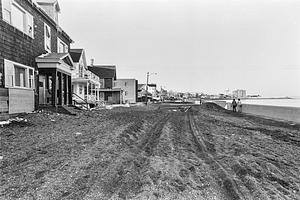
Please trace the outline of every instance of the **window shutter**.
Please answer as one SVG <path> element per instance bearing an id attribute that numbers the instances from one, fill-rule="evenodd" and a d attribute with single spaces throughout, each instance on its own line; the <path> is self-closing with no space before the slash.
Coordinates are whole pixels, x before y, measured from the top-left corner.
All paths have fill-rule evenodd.
<path id="1" fill-rule="evenodd" d="M 9 23 L 11 23 L 11 10 L 12 0 L 2 0 L 2 8 L 3 20 Z"/>
<path id="2" fill-rule="evenodd" d="M 34 25 L 33 16 L 31 14 L 27 13 L 27 31 L 28 35 L 31 35 L 29 36 L 34 37 Z"/>
<path id="3" fill-rule="evenodd" d="M 44 36 L 45 50 L 48 50 L 46 51 L 51 52 L 51 30 L 49 26 L 45 23 L 44 26 Z"/>
<path id="4" fill-rule="evenodd" d="M 5 87 L 13 87 L 14 85 L 14 67 L 13 63 L 9 62 L 6 60 L 5 59 L 4 65 L 5 81 Z"/>
<path id="5" fill-rule="evenodd" d="M 2 0 L 2 6 L 5 10 L 6 9 L 10 11 L 12 9 L 10 9 L 12 1 L 13 0 Z"/>

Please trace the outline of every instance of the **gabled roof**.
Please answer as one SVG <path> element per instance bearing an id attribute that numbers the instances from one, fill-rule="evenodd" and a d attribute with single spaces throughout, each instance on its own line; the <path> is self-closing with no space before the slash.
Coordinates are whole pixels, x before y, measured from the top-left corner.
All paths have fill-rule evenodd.
<path id="1" fill-rule="evenodd" d="M 59 12 L 60 12 L 60 7 L 58 1 L 59 0 L 36 0 L 37 3 L 41 5 L 46 4 L 54 4 L 55 5 L 55 9 Z"/>
<path id="2" fill-rule="evenodd" d="M 140 90 L 147 84 L 138 84 L 138 89 Z"/>
<path id="3" fill-rule="evenodd" d="M 63 61 L 67 64 L 73 67 L 74 65 L 73 61 L 69 53 L 50 53 L 43 55 L 39 56 L 36 58 L 36 62 L 43 63 L 61 63 Z"/>
<path id="4" fill-rule="evenodd" d="M 116 66 L 112 65 L 111 66 L 105 65 L 94 65 L 92 66 L 88 66 L 88 70 L 92 72 L 98 76 L 99 76 L 100 79 L 109 78 L 114 78 L 112 79 L 116 80 Z"/>
<path id="5" fill-rule="evenodd" d="M 58 30 L 62 35 L 63 36 L 71 43 L 75 42 L 70 38 L 70 37 L 54 20 L 38 5 L 43 3 L 33 3 L 33 1 L 31 0 L 23 0 L 26 2 L 42 16 Z M 57 6 L 60 6 L 58 4 L 58 0 L 49 0 L 51 4 L 52 1 L 53 3 L 57 2 Z M 44 1 L 42 0 L 37 0 L 40 1 Z M 49 1 L 48 0 L 44 0 L 47 1 Z M 57 8 L 61 9 L 59 7 Z"/>
<path id="6" fill-rule="evenodd" d="M 77 63 L 77 61 L 78 63 L 83 52 L 83 49 L 70 49 L 70 54 L 72 58 L 73 62 Z"/>

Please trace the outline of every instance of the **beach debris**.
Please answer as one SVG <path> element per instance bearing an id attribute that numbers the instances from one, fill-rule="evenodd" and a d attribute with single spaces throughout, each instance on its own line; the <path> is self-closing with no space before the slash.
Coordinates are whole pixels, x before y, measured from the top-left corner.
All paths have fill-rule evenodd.
<path id="1" fill-rule="evenodd" d="M 15 122 L 19 122 L 26 121 L 27 123 L 27 119 L 17 117 L 9 120 L 12 122 L 15 121 Z"/>
<path id="2" fill-rule="evenodd" d="M 23 118 L 16 117 L 16 118 L 9 119 L 5 121 L 0 121 L 0 126 L 3 127 L 5 126 L 3 125 L 8 125 L 13 122 L 28 122 L 28 120 Z"/>
<path id="3" fill-rule="evenodd" d="M 129 108 L 130 106 L 130 104 L 126 103 L 128 104 L 121 104 L 107 105 L 106 104 L 105 109 L 109 109 L 110 110 L 114 108 L 121 107 L 125 107 Z"/>
<path id="4" fill-rule="evenodd" d="M 4 157 L 2 156 L 0 156 L 0 160 L 3 160 Z"/>
<path id="5" fill-rule="evenodd" d="M 108 105 L 104 107 L 109 110 L 113 109 L 114 108 L 110 105 Z"/>
<path id="6" fill-rule="evenodd" d="M 52 122 L 55 122 L 55 120 L 53 119 L 49 120 Z"/>
<path id="7" fill-rule="evenodd" d="M 82 135 L 82 133 L 80 132 L 76 132 L 75 135 Z"/>
<path id="8" fill-rule="evenodd" d="M 7 125 L 11 122 L 8 120 L 6 121 L 2 121 L 0 122 L 0 126 L 3 128 L 4 125 Z"/>

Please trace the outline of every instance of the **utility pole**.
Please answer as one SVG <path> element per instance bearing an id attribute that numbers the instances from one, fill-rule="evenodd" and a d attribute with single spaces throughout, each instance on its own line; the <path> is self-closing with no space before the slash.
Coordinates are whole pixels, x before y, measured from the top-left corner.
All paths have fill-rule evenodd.
<path id="1" fill-rule="evenodd" d="M 146 87 L 146 106 L 148 103 L 148 86 L 149 76 L 149 72 L 147 72 L 147 76 Z"/>

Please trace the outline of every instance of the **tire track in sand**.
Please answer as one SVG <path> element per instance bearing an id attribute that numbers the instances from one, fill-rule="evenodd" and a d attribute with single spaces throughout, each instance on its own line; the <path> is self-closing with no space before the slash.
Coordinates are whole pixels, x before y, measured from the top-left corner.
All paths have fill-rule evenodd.
<path id="1" fill-rule="evenodd" d="M 94 188 L 93 194 L 87 195 L 86 199 L 129 199 L 133 197 L 139 193 L 144 184 L 146 184 L 144 179 L 147 168 L 149 164 L 149 159 L 153 154 L 159 142 L 162 131 L 164 127 L 170 118 L 170 114 L 164 114 L 164 116 L 159 119 L 150 127 L 145 130 L 145 132 L 138 143 L 134 148 L 125 150 L 119 156 L 109 167 L 108 172 L 105 177 L 105 181 L 99 184 L 99 186 Z M 99 191 L 100 193 L 96 192 Z"/>
<path id="2" fill-rule="evenodd" d="M 224 194 L 231 200 L 236 200 L 245 199 L 241 192 L 240 192 L 236 183 L 233 179 L 231 179 L 229 174 L 228 173 L 217 160 L 214 159 L 214 158 L 209 152 L 205 143 L 205 141 L 201 133 L 197 130 L 193 116 L 191 116 L 191 112 L 187 112 L 186 118 L 187 116 L 189 123 L 190 134 L 191 133 L 194 140 L 195 145 L 199 152 L 195 152 L 197 156 L 205 162 L 210 167 L 212 175 L 216 180 L 219 185 L 223 190 Z"/>

